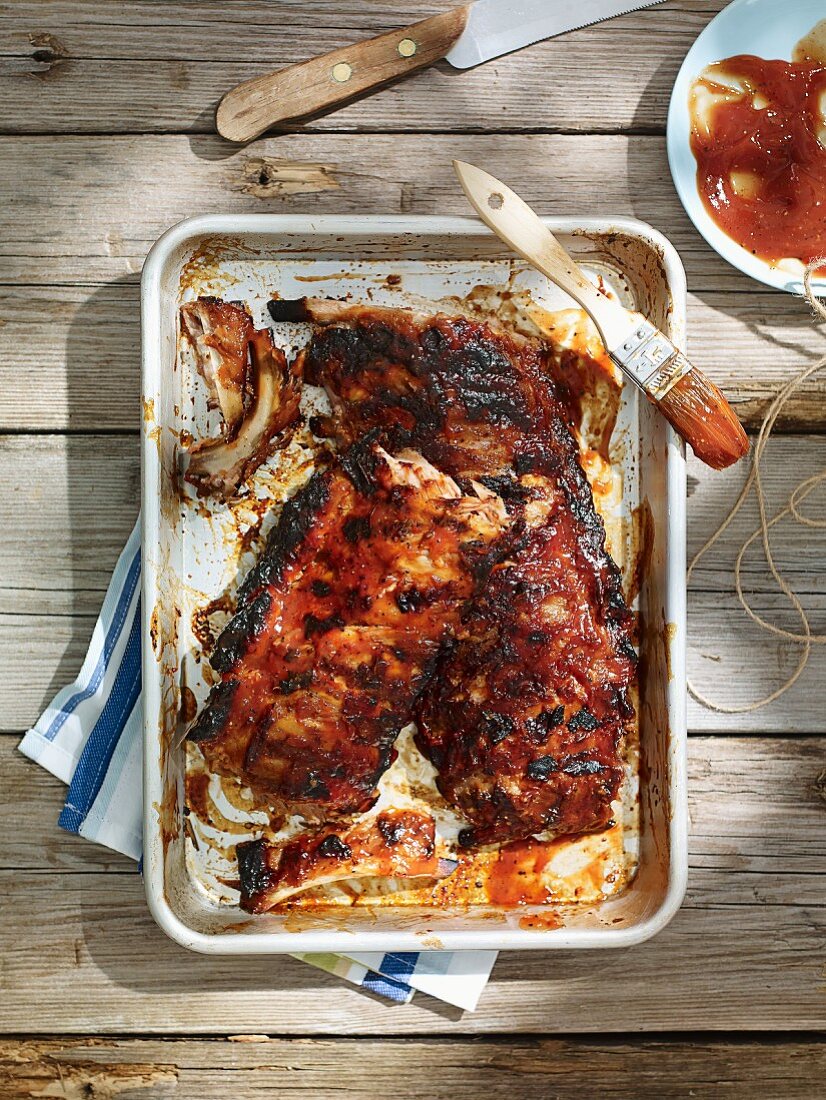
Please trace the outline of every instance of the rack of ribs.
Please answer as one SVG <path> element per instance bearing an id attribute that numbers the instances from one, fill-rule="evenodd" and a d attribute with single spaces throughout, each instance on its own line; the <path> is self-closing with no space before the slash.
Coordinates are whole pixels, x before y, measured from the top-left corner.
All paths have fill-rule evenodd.
<path id="1" fill-rule="evenodd" d="M 262 557 L 240 586 L 237 612 L 222 633 L 209 659 L 221 678 L 187 736 L 200 745 L 211 772 L 237 777 L 262 794 L 273 809 L 301 814 L 310 821 L 366 810 L 375 798 L 376 784 L 391 761 L 397 735 L 412 719 L 415 702 L 430 678 L 444 640 L 458 627 L 462 610 L 486 578 L 508 530 L 510 521 L 499 497 L 483 487 L 462 489 L 414 452 L 402 451 L 393 458 L 368 436 L 342 453 L 329 468 L 319 471 L 284 505 Z"/>
<path id="2" fill-rule="evenodd" d="M 634 713 L 628 695 L 636 663 L 618 569 L 606 551 L 604 528 L 549 376 L 550 348 L 476 320 L 312 299 L 270 302 L 274 321 L 310 321 L 321 326 L 300 358 L 306 381 L 325 387 L 336 413 L 328 422 L 315 421 L 314 431 L 334 431 L 342 445 L 378 428 L 388 449 L 410 446 L 460 484 L 478 481 L 502 497 L 519 534 L 464 617 L 460 632 L 439 658 L 437 672 L 417 703 L 418 743 L 437 768 L 439 790 L 470 823 L 459 838 L 467 846 L 512 840 L 535 834 L 579 833 L 607 828 L 622 781 L 625 726 Z"/>

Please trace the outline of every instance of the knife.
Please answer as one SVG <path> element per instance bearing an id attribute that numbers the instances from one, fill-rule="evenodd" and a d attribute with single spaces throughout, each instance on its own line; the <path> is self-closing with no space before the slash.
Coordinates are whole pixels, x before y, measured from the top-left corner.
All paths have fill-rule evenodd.
<path id="1" fill-rule="evenodd" d="M 415 70 L 428 66 L 443 58 L 458 69 L 469 68 L 538 41 L 628 12 L 654 5 L 662 0 L 478 0 L 408 26 L 238 85 L 222 98 L 215 117 L 220 135 L 234 142 L 248 142 L 274 125 L 325 110 Z"/>

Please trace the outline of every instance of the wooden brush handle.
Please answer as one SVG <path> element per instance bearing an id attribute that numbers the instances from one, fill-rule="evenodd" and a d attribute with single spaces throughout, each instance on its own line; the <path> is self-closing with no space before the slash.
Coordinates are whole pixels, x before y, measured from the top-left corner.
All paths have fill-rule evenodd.
<path id="1" fill-rule="evenodd" d="M 431 64 L 445 56 L 464 31 L 472 3 L 428 18 L 413 25 L 329 53 L 271 74 L 242 83 L 225 95 L 219 105 L 216 118 L 218 131 L 226 139 L 237 142 L 248 142 L 276 124 L 314 113 L 341 103 L 400 76 Z"/>
<path id="2" fill-rule="evenodd" d="M 629 313 L 620 305 L 599 292 L 534 211 L 516 193 L 485 171 L 471 164 L 454 160 L 454 170 L 467 197 L 485 224 L 515 251 L 574 299 L 593 319 L 607 350 L 617 346 L 629 332 Z"/>
<path id="3" fill-rule="evenodd" d="M 612 359 L 643 390 L 702 461 L 719 470 L 734 463 L 748 451 L 748 440 L 736 416 L 718 388 L 690 364 L 682 353 L 648 321 L 600 293 L 537 215 L 516 193 L 485 171 L 462 161 L 454 161 L 454 169 L 467 197 L 483 221 L 516 252 L 566 292 L 591 316 Z"/>

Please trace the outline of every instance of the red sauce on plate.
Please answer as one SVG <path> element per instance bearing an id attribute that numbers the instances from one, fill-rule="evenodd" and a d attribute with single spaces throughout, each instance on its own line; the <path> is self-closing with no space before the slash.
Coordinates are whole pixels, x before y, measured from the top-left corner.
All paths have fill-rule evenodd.
<path id="1" fill-rule="evenodd" d="M 826 254 L 826 58 L 818 59 L 814 44 L 822 37 L 814 32 L 797 47 L 794 61 L 767 60 L 751 55 L 738 55 L 707 67 L 693 85 L 691 146 L 698 165 L 697 186 L 709 215 L 730 237 L 761 259 L 774 263 L 790 256 L 806 263 Z M 703 98 L 710 93 L 715 99 L 704 111 Z M 730 86 L 736 80 L 742 91 Z"/>

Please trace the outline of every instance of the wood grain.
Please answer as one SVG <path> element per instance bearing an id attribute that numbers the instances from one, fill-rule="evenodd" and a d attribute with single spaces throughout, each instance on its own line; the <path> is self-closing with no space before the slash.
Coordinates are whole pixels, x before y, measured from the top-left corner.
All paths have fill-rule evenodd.
<path id="1" fill-rule="evenodd" d="M 263 139 L 243 149 L 207 135 L 102 137 L 78 136 L 0 138 L 0 190 L 16 198 L 2 212 L 0 251 L 3 283 L 49 284 L 106 282 L 138 274 L 147 251 L 165 228 L 194 213 L 229 212 L 472 214 L 450 166 L 453 157 L 484 165 L 506 183 L 516 181 L 524 198 L 542 214 L 635 216 L 663 229 L 681 252 L 694 293 L 761 291 L 758 285 L 728 265 L 708 247 L 686 218 L 666 169 L 665 141 L 658 135 L 431 135 L 425 145 L 417 134 L 383 135 L 298 134 Z M 250 193 L 249 159 L 263 157 L 284 163 L 323 165 L 325 186 L 290 194 L 286 189 L 262 196 Z"/>
<path id="2" fill-rule="evenodd" d="M 16 752 L 17 736 L 80 664 L 108 577 L 138 510 L 138 274 L 149 246 L 168 225 L 200 212 L 468 213 L 449 166 L 453 156 L 483 165 L 517 187 L 541 213 L 634 215 L 664 230 L 681 252 L 689 278 L 689 352 L 735 399 L 739 413 L 754 427 L 778 385 L 823 349 L 823 338 L 799 302 L 751 283 L 711 252 L 689 225 L 668 178 L 662 133 L 673 79 L 690 44 L 726 0 L 674 0 L 557 38 L 460 74 L 443 63 L 282 135 L 237 151 L 213 134 L 219 96 L 239 82 L 449 9 L 452 0 L 258 0 L 163 2 L 159 0 L 20 0 L 0 6 L 0 87 L 4 100 L 0 147 L 0 623 L 0 730 L 16 734 L 0 738 L 1 1033 L 18 1035 L 0 1046 L 0 1095 L 5 1096 L 318 1096 L 505 1097 L 813 1097 L 822 1093 L 824 1001 L 826 750 L 821 699 L 826 653 L 819 649 L 797 690 L 755 716 L 720 717 L 689 703 L 690 729 L 729 735 L 690 737 L 691 879 L 686 905 L 655 941 L 624 952 L 503 955 L 476 1016 L 465 1016 L 425 998 L 394 1008 L 290 959 L 206 960 L 166 941 L 148 916 L 140 882 L 129 861 L 56 829 L 65 787 Z M 691 595 L 690 669 L 732 702 L 776 681 L 791 657 L 748 632 L 728 590 L 728 570 L 753 514 L 744 516 L 700 568 Z M 790 406 L 784 428 L 803 435 L 773 444 L 767 482 L 773 508 L 799 478 L 822 463 L 826 410 L 826 385 L 814 378 Z M 778 530 L 778 560 L 826 630 L 826 599 L 819 542 L 804 531 Z M 715 478 L 690 465 L 689 538 L 696 547 L 728 507 L 742 471 Z M 794 625 L 751 556 L 745 566 L 758 606 Z M 680 1032 L 680 1038 L 620 1037 L 641 1030 Z M 279 1039 L 237 1043 L 226 1036 L 265 1032 Z M 708 1035 L 714 1029 L 741 1029 L 737 1037 Z"/>
<path id="3" fill-rule="evenodd" d="M 826 1028 L 822 965 L 826 918 L 823 900 L 755 902 L 755 891 L 763 881 L 750 874 L 730 873 L 730 888 L 740 900 L 716 905 L 695 895 L 662 933 L 645 945 L 621 951 L 502 954 L 478 1011 L 467 1020 L 423 997 L 402 1009 L 392 1009 L 289 957 L 203 957 L 188 952 L 169 941 L 151 920 L 138 873 L 69 874 L 13 871 L 0 873 L 4 902 L 5 965 L 0 1031 L 33 1035 L 54 1033 L 69 1027 L 79 1033 L 105 1028 L 119 1034 L 219 1034 L 261 1030 L 263 1024 L 280 1034 L 382 1034 L 462 1032 L 522 1032 L 603 1033 L 642 1030 L 732 1029 L 789 1031 Z M 71 976 L 72 1002 L 68 1010 L 65 988 L 55 975 Z M 49 913 L 49 937 L 32 914 Z M 714 974 L 713 997 L 708 982 Z"/>
<path id="4" fill-rule="evenodd" d="M 270 129 L 339 106 L 347 101 L 444 58 L 459 38 L 467 23 L 471 5 L 465 3 L 402 28 L 362 40 L 268 74 L 244 81 L 223 96 L 216 111 L 216 127 L 221 136 L 235 142 L 248 142 Z"/>
<path id="5" fill-rule="evenodd" d="M 233 0 L 231 11 L 219 0 L 199 0 L 182 5 L 143 2 L 113 3 L 19 0 L 3 9 L 0 25 L 0 94 L 16 108 L 4 114 L 1 127 L 6 133 L 127 132 L 214 132 L 214 112 L 219 98 L 236 84 L 455 6 L 452 0 L 366 0 L 345 4 L 338 0 L 279 0 L 277 7 L 262 0 Z M 462 73 L 443 63 L 308 125 L 315 130 L 359 131 L 572 131 L 663 130 L 673 80 L 693 40 L 725 0 L 669 0 L 660 7 L 635 12 L 543 42 Z"/>
<path id="6" fill-rule="evenodd" d="M 705 738 L 689 741 L 689 777 L 691 830 L 689 891 L 683 910 L 660 936 L 639 948 L 618 952 L 502 955 L 478 1013 L 466 1019 L 422 997 L 404 1011 L 394 1010 L 289 959 L 209 959 L 187 953 L 164 938 L 148 915 L 139 878 L 131 862 L 54 828 L 65 788 L 17 754 L 11 738 L 0 738 L 0 884 L 4 897 L 4 969 L 4 997 L 0 1003 L 0 1029 L 33 1035 L 95 1028 L 102 1017 L 117 1033 L 216 1034 L 265 1030 L 283 1034 L 348 1033 L 357 1012 L 359 1033 L 475 1032 L 613 1032 L 642 1028 L 815 1029 L 825 1025 L 821 952 L 826 932 L 824 814 L 824 739 Z M 71 974 L 73 1001 L 71 1019 L 65 1016 L 65 997 L 54 974 Z M 49 910 L 50 934 L 46 939 L 32 914 Z M 715 997 L 709 1002 L 707 973 L 715 973 Z"/>
<path id="7" fill-rule="evenodd" d="M 411 161 L 422 160 L 417 137 L 291 136 L 257 143 L 255 157 L 246 152 L 223 156 L 216 139 L 173 137 L 129 138 L 0 139 L 0 190 L 15 195 L 0 211 L 0 428 L 120 428 L 136 426 L 139 351 L 136 279 L 146 253 L 163 229 L 194 212 L 252 211 L 467 213 L 469 208 L 449 168 L 453 154 L 487 166 L 508 180 L 519 164 L 520 190 L 539 211 L 563 214 L 632 214 L 667 230 L 682 254 L 689 277 L 689 350 L 697 365 L 722 386 L 748 424 L 756 425 L 778 385 L 823 349 L 824 326 L 816 327 L 801 301 L 760 288 L 712 253 L 688 223 L 663 169 L 665 153 L 660 138 L 594 136 L 434 138 L 414 184 L 409 181 Z M 818 375 L 792 401 L 782 429 L 826 429 L 826 381 Z M 593 164 L 600 164 L 604 183 L 596 192 L 590 182 Z"/>
<path id="8" fill-rule="evenodd" d="M 506 1038 L 373 1040 L 367 1039 L 281 1039 L 258 1034 L 214 1040 L 100 1039 L 8 1040 L 0 1044 L 0 1074 L 6 1073 L 8 1100 L 24 1100 L 49 1094 L 50 1086 L 58 1096 L 144 1096 L 149 1088 L 153 1097 L 231 1096 L 233 1100 L 248 1100 L 263 1095 L 325 1097 L 334 1095 L 349 1100 L 370 1100 L 391 1094 L 414 1100 L 475 1100 L 482 1093 L 490 1100 L 510 1100 L 516 1089 L 520 1100 L 577 1100 L 584 1095 L 609 1100 L 682 1100 L 687 1096 L 713 1096 L 718 1100 L 770 1096 L 791 1100 L 810 1100 L 818 1092 L 826 1067 L 823 1040 L 805 1037 L 782 1044 L 775 1040 L 699 1039 L 559 1040 L 537 1037 L 515 1040 Z"/>

